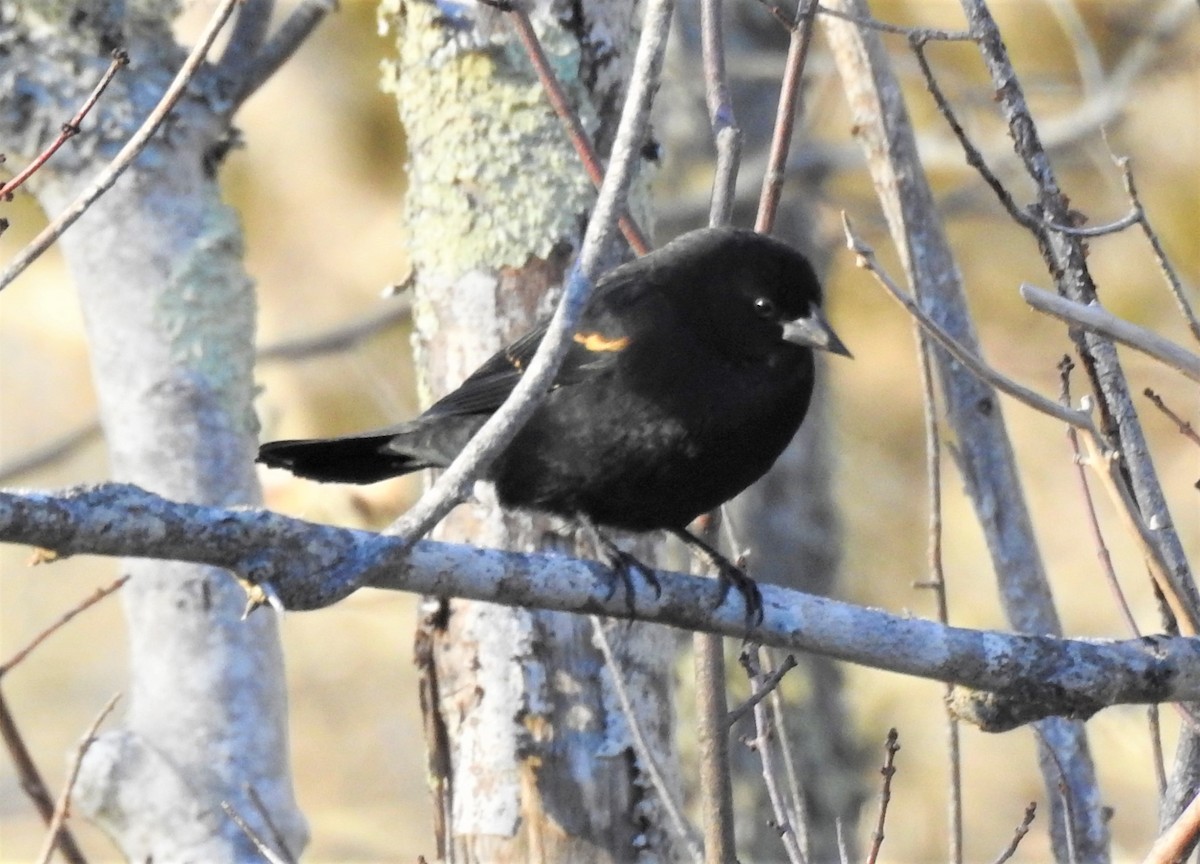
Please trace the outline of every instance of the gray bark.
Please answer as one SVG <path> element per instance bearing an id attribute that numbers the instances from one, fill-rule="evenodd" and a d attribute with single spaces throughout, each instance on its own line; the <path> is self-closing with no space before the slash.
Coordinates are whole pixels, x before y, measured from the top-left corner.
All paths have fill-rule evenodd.
<path id="1" fill-rule="evenodd" d="M 877 33 L 840 19 L 827 19 L 824 24 L 882 207 L 912 290 L 932 318 L 960 342 L 978 352 L 978 341 L 966 302 L 958 268 L 941 227 L 920 159 L 903 97 Z M 988 545 L 1007 618 L 1018 632 L 1059 635 L 1061 627 L 1034 532 L 1005 424 L 995 393 L 939 349 L 933 350 L 948 418 L 959 444 L 960 469 Z M 1039 725 L 1039 763 L 1052 807 L 1051 823 L 1057 860 L 1108 861 L 1109 836 L 1083 723 L 1053 717 Z M 839 0 L 836 7 L 862 18 L 870 14 L 865 2 Z"/>
<path id="2" fill-rule="evenodd" d="M 208 158 L 230 130 L 217 75 L 202 77 L 154 142 L 116 185 L 66 234 L 59 245 L 79 290 L 113 476 L 180 500 L 224 506 L 260 503 L 253 467 L 257 428 L 251 405 L 254 313 L 252 285 L 241 264 L 241 230 L 233 213 L 221 202 Z M 123 567 L 134 577 L 122 593 L 129 624 L 131 676 L 127 715 L 120 729 L 103 734 L 87 754 L 75 793 L 75 807 L 110 834 L 130 860 L 258 860 L 258 852 L 220 807 L 228 800 L 264 838 L 271 832 L 244 790 L 253 786 L 293 856 L 302 850 L 307 832 L 293 796 L 289 774 L 282 662 L 274 619 L 239 620 L 245 596 L 222 570 L 202 565 L 131 559 Z M 155 103 L 184 57 L 169 30 L 173 4 L 101 4 L 68 26 L 69 8 L 7 3 L 0 6 L 5 26 L 0 88 L 6 93 L 34 93 L 34 98 L 5 100 L 0 124 L 9 154 L 33 155 L 76 109 L 107 63 L 106 51 L 119 43 L 134 59 L 85 124 L 85 133 L 36 175 L 32 190 L 50 215 L 66 206 L 88 178 L 102 167 Z"/>
<path id="3" fill-rule="evenodd" d="M 637 710 L 636 717 L 667 775 L 674 781 L 669 664 L 675 638 L 654 627 L 624 628 L 618 641 L 619 673 L 605 666 L 592 641 L 588 619 L 472 602 L 431 600 L 417 637 L 440 854 L 462 860 L 670 860 L 676 854 L 612 690 L 610 675 L 622 674 Z M 452 22 L 425 3 L 404 3 L 391 19 L 398 56 L 392 81 L 409 147 L 407 207 L 415 272 L 414 345 L 426 395 L 444 394 L 492 353 L 547 313 L 593 199 L 591 188 L 504 15 L 479 6 Z M 629 69 L 637 20 L 631 4 L 539 2 L 527 9 L 570 97 L 601 149 L 610 141 Z M 456 511 L 440 525 L 436 536 L 516 549 L 535 549 L 556 526 L 525 516 L 501 514 L 482 489 L 478 501 Z"/>

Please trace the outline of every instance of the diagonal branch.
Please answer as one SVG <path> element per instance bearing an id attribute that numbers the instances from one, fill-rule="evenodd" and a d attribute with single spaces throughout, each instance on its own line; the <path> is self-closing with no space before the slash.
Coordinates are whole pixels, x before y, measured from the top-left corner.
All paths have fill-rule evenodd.
<path id="1" fill-rule="evenodd" d="M 172 110 L 203 63 L 208 52 L 239 0 L 222 0 L 195 45 L 161 99 L 139 128 L 108 165 L 74 201 L 24 248 L 0 275 L 0 290 L 7 286 L 44 252 L 102 195 L 112 187 L 147 144 Z"/>
<path id="2" fill-rule="evenodd" d="M 673 0 L 654 0 L 647 5 L 629 89 L 612 148 L 609 166 L 586 231 L 579 260 L 572 270 L 538 350 L 508 399 L 492 416 L 416 504 L 388 529 L 388 533 L 415 539 L 423 535 L 458 503 L 472 481 L 510 441 L 535 409 L 542 395 L 547 391 L 570 344 L 570 337 L 588 299 L 600 260 L 607 249 L 633 177 L 662 66 L 673 7 Z"/>
<path id="3" fill-rule="evenodd" d="M 1193 380 L 1200 382 L 1200 357 L 1152 331 L 1119 318 L 1106 310 L 1096 300 L 1089 304 L 1078 303 L 1024 282 L 1020 287 L 1021 297 L 1033 308 L 1074 326 L 1081 327 L 1138 350 L 1177 370 Z"/>

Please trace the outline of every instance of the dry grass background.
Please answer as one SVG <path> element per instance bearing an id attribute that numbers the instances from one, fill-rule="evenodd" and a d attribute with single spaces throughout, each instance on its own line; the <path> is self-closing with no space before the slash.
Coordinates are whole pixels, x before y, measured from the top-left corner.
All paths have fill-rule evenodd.
<path id="1" fill-rule="evenodd" d="M 349 0 L 276 80 L 249 102 L 240 119 L 248 147 L 231 155 L 222 181 L 246 223 L 248 267 L 261 288 L 261 342 L 319 331 L 374 307 L 381 288 L 406 274 L 399 154 L 403 146 L 392 105 L 373 85 L 385 44 L 376 38 L 372 3 Z M 411 650 L 414 598 L 366 591 L 331 609 L 284 617 L 297 793 L 313 827 L 310 861 L 407 861 L 433 853 Z M 845 598 L 898 611 L 932 615 L 932 599 L 910 585 L 924 575 L 925 505 L 920 407 L 911 324 L 840 251 L 829 280 L 833 320 L 856 354 L 856 362 L 835 364 L 828 387 L 835 404 L 839 491 L 846 527 Z M 51 255 L 0 298 L 0 462 L 6 462 L 90 418 L 95 411 L 82 326 L 70 282 Z M 1109 127 L 1113 150 L 1133 155 L 1146 204 L 1175 262 L 1192 286 L 1200 282 L 1197 205 L 1200 200 L 1200 28 L 1194 18 L 1138 83 L 1123 120 Z M 896 725 L 902 742 L 883 858 L 893 862 L 945 860 L 946 775 L 939 686 L 852 667 L 846 680 L 858 734 L 871 747 Z M 1070 345 L 1061 327 L 1025 309 L 1015 291 L 1022 279 L 1050 287 L 1032 242 L 1003 220 L 986 195 L 980 207 L 947 216 L 987 353 L 996 367 L 1048 394 L 1058 392 L 1055 364 Z M 109 695 L 126 687 L 123 624 L 118 603 L 110 600 L 71 625 L 4 680 L 5 692 L 50 783 L 62 782 L 67 752 Z M 409 415 L 416 408 L 406 333 L 400 326 L 342 355 L 262 368 L 260 409 L 266 437 L 334 433 Z M 1125 636 L 1090 542 L 1062 428 L 1008 402 L 1004 404 L 1066 631 L 1080 636 Z M 1006 843 L 1027 802 L 1044 798 L 1028 730 L 990 736 L 964 729 L 967 858 L 990 861 Z M 1144 708 L 1107 709 L 1088 724 L 1105 800 L 1113 806 L 1114 859 L 1138 860 L 1154 835 L 1156 798 Z M 7 657 L 48 622 L 119 572 L 114 561 L 84 558 L 29 570 L 27 549 L 0 548 L 0 656 Z M 1041 3 L 993 2 L 1039 118 L 1060 112 L 1081 98 L 1059 28 Z M 1090 259 L 1106 304 L 1124 316 L 1185 343 L 1188 337 L 1139 234 L 1093 240 Z M 947 569 L 953 620 L 964 626 L 1003 627 L 988 557 L 951 465 L 946 472 Z M 414 494 L 414 484 L 402 480 L 355 492 L 263 475 L 269 506 L 306 517 L 347 524 L 387 518 Z M 1144 402 L 1141 411 L 1175 516 L 1193 560 L 1200 563 L 1199 454 Z M 1058 161 L 1073 204 L 1098 224 L 1126 212 L 1118 178 L 1094 134 Z M 0 860 L 29 860 L 40 844 L 40 829 L 6 759 L 0 763 Z M 834 235 L 837 208 L 845 208 L 891 263 L 864 171 L 855 166 L 835 179 L 822 223 Z M 1119 571 L 1143 629 L 1159 628 L 1140 562 L 1101 500 L 1100 506 Z M 1194 422 L 1200 417 L 1195 386 L 1128 351 L 1121 352 L 1134 389 L 1151 386 Z M 103 445 L 97 442 L 17 481 L 25 487 L 52 488 L 106 477 Z M 1141 21 L 1120 20 L 1120 3 L 1080 3 L 1106 63 L 1121 55 Z M 987 95 L 969 48 L 943 48 L 932 53 L 956 97 Z M 880 4 L 875 13 L 890 20 L 956 24 L 958 5 L 944 0 Z M 809 125 L 824 142 L 846 145 L 849 125 L 836 99 L 817 85 Z M 0 241 L 0 257 L 7 258 L 37 229 L 41 218 L 23 197 L 7 209 L 14 226 Z M 1043 811 L 1016 860 L 1048 861 Z M 945 138 L 919 86 L 910 88 L 914 115 L 930 134 Z M 942 159 L 933 173 L 943 191 L 975 179 Z M 75 825 L 97 861 L 116 854 L 103 838 Z M 986 144 L 1003 148 L 1003 131 L 982 119 L 973 128 Z M 1168 756 L 1178 727 L 1170 708 L 1163 710 Z"/>

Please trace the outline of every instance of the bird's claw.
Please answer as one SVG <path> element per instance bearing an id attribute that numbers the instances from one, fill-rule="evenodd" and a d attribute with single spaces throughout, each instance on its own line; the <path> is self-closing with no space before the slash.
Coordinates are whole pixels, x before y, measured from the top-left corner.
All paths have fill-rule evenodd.
<path id="1" fill-rule="evenodd" d="M 746 621 L 748 629 L 763 623 L 764 617 L 763 601 L 761 591 L 755 580 L 739 567 L 731 562 L 723 560 L 718 565 L 718 598 L 714 608 L 719 607 L 725 600 L 731 587 L 736 589 L 743 599 L 746 610 Z"/>
<path id="2" fill-rule="evenodd" d="M 611 579 L 605 600 L 611 600 L 616 591 L 618 577 L 625 591 L 628 611 L 631 615 L 635 613 L 635 592 L 632 575 L 634 571 L 638 572 L 654 591 L 656 599 L 661 598 L 661 586 L 653 571 L 635 556 L 619 548 L 609 540 L 602 545 L 605 562 L 617 578 Z"/>

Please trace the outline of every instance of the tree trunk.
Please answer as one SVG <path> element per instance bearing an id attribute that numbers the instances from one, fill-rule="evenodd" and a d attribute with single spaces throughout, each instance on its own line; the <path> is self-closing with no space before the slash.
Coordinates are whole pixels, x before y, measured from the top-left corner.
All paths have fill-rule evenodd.
<path id="1" fill-rule="evenodd" d="M 175 499 L 228 506 L 260 503 L 253 465 L 257 428 L 251 404 L 255 298 L 241 262 L 242 237 L 235 215 L 221 202 L 208 157 L 230 131 L 212 76 L 198 82 L 148 150 L 59 242 L 79 289 L 113 476 Z M 226 571 L 136 558 L 122 565 L 134 577 L 122 592 L 130 631 L 131 685 L 124 727 L 103 734 L 88 752 L 75 793 L 75 806 L 110 834 L 130 861 L 261 860 L 248 839 L 221 807 L 227 800 L 263 838 L 273 836 L 246 789 L 253 788 L 293 857 L 306 844 L 306 827 L 294 800 L 289 773 L 284 680 L 275 617 L 265 613 L 240 621 L 245 595 Z M 104 68 L 113 41 L 128 48 L 133 63 L 105 94 L 75 147 L 64 150 L 35 176 L 34 190 L 46 212 L 57 215 L 112 156 L 161 95 L 184 55 L 171 36 L 167 4 L 134 12 L 112 2 L 67 25 L 68 9 L 50 27 L 32 26 L 31 6 L 42 20 L 57 14 L 37 3 L 4 7 L 6 49 L 0 69 L 4 92 L 42 92 L 44 98 L 17 103 L 0 118 L 7 147 L 29 156 L 46 144 L 75 111 Z"/>
<path id="2" fill-rule="evenodd" d="M 427 398 L 454 388 L 473 368 L 549 311 L 593 200 L 592 189 L 505 16 L 478 5 L 454 19 L 427 3 L 402 3 L 391 18 L 398 55 L 391 80 L 409 147 L 407 208 L 415 273 L 414 340 Z M 440 857 L 469 861 L 587 861 L 672 860 L 675 848 L 613 692 L 612 677 L 593 641 L 588 618 L 429 598 L 417 638 Z M 611 137 L 630 68 L 635 18 L 629 3 L 538 2 L 528 10 L 556 72 L 603 154 Z M 676 638 L 661 628 L 611 624 L 623 679 L 633 699 L 638 723 L 672 781 L 670 663 Z M 519 549 L 540 548 L 553 526 L 527 516 L 499 513 L 489 490 L 480 490 L 477 501 L 456 511 L 438 530 L 441 537 Z"/>

